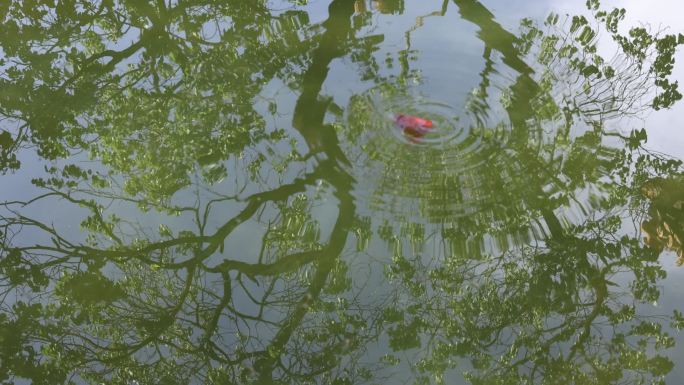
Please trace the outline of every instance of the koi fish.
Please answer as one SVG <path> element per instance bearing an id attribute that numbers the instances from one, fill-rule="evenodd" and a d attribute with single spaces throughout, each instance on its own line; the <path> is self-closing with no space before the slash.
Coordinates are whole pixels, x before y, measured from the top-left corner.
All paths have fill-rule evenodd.
<path id="1" fill-rule="evenodd" d="M 433 122 L 430 120 L 411 115 L 399 114 L 394 115 L 395 124 L 402 129 L 404 134 L 408 136 L 412 139 L 420 138 L 429 132 L 429 130 L 433 128 Z"/>

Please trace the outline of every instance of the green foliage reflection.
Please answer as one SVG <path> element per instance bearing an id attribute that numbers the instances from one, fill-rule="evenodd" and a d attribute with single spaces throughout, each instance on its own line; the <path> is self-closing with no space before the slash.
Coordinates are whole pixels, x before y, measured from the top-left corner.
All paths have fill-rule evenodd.
<path id="1" fill-rule="evenodd" d="M 32 195 L 3 200 L 0 210 L 0 381 L 5 384 L 25 381 L 36 384 L 335 384 L 390 383 L 394 364 L 411 372 L 416 383 L 446 383 L 458 371 L 474 384 L 572 384 L 660 383 L 674 365 L 660 350 L 675 346 L 672 330 L 684 326 L 681 313 L 656 317 L 641 314 L 644 305 L 658 301 L 665 272 L 658 259 L 665 248 L 682 254 L 681 162 L 644 150 L 645 129 L 624 136 L 606 128 L 611 120 L 671 106 L 682 97 L 671 77 L 675 50 L 684 38 L 636 28 L 620 34 L 625 10 L 604 11 L 596 0 L 587 2 L 591 16 L 549 17 L 543 25 L 523 19 L 519 33 L 509 32 L 483 4 L 474 0 L 456 0 L 419 19 L 404 35 L 406 47 L 390 53 L 385 64 L 376 57 L 386 37 L 375 30 L 375 15 L 399 18 L 407 6 L 403 1 L 330 0 L 326 20 L 315 24 L 305 4 L 276 10 L 270 2 L 199 1 L 4 2 L 0 27 L 0 168 L 13 176 L 31 172 Z M 378 100 L 405 100 L 417 96 L 408 84 L 421 80 L 412 58 L 411 35 L 433 17 L 450 18 L 449 5 L 474 26 L 483 49 L 483 69 L 462 115 L 445 119 L 465 133 L 458 140 L 433 146 L 402 142 L 381 133 L 388 119 L 378 115 Z M 324 85 L 341 61 L 354 69 L 368 92 L 352 94 L 345 109 Z M 609 62 L 598 53 L 599 28 L 618 46 L 619 54 Z M 45 168 L 22 170 L 27 160 L 45 163 Z M 565 215 L 579 206 L 580 217 Z"/>

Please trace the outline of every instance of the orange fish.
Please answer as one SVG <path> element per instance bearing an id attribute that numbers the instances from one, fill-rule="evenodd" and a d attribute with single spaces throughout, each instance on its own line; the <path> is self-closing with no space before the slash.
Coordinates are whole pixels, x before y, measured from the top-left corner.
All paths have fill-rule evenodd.
<path id="1" fill-rule="evenodd" d="M 429 131 L 429 130 L 433 128 L 433 122 L 430 120 L 411 115 L 400 114 L 396 114 L 394 118 L 396 125 L 402 129 L 404 134 L 412 138 L 412 139 L 424 137 Z"/>

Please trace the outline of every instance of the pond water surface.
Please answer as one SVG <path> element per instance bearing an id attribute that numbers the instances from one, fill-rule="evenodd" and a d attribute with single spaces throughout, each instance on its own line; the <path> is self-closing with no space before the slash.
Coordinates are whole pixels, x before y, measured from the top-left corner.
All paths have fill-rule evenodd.
<path id="1" fill-rule="evenodd" d="M 683 348 L 684 178 L 684 111 L 678 86 L 684 27 L 677 17 L 684 9 L 673 1 L 656 10 L 635 2 L 518 2 L 491 0 L 174 1 L 138 2 L 114 0 L 89 2 L 5 1 L 0 11 L 0 171 L 0 384 L 338 384 L 681 384 Z M 420 129 L 396 121 L 402 115 L 431 121 Z"/>

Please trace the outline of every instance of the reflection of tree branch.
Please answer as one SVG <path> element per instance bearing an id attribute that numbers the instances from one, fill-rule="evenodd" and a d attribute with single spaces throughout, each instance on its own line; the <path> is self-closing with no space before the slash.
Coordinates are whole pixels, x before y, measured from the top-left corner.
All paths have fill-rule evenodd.
<path id="1" fill-rule="evenodd" d="M 224 273 L 230 271 L 238 271 L 251 277 L 277 275 L 297 270 L 303 265 L 310 263 L 320 257 L 322 253 L 321 251 L 307 251 L 288 255 L 283 257 L 279 257 L 277 261 L 271 264 L 262 264 L 264 263 L 251 264 L 240 261 L 232 260 L 225 260 L 218 266 L 211 268 L 204 269 L 209 272 L 220 272 Z"/>
<path id="2" fill-rule="evenodd" d="M 474 116 L 477 123 L 477 127 L 486 128 L 490 107 L 488 100 L 488 89 L 490 85 L 490 75 L 495 72 L 494 66 L 494 62 L 491 57 L 492 55 L 492 48 L 486 45 L 482 56 L 485 61 L 484 67 L 480 74 L 481 79 L 478 87 L 473 90 L 469 96 L 466 107 Z"/>
<path id="3" fill-rule="evenodd" d="M 462 17 L 467 20 L 477 25 L 481 28 L 477 36 L 489 47 L 498 51 L 502 54 L 504 63 L 517 71 L 521 74 L 529 75 L 535 72 L 519 56 L 519 50 L 514 46 L 518 41 L 518 37 L 504 29 L 500 24 L 496 22 L 493 14 L 477 0 L 453 0 L 458 7 Z"/>
<path id="4" fill-rule="evenodd" d="M 522 141 L 527 139 L 527 119 L 534 114 L 534 109 L 530 103 L 538 92 L 539 86 L 531 76 L 534 72 L 532 68 L 520 58 L 520 52 L 515 45 L 519 41 L 518 37 L 504 29 L 500 24 L 495 21 L 494 15 L 477 0 L 454 0 L 463 18 L 479 26 L 478 36 L 486 46 L 501 53 L 503 58 L 503 62 L 520 74 L 517 78 L 516 83 L 511 86 L 511 104 L 506 109 L 514 129 L 514 139 Z"/>
<path id="5" fill-rule="evenodd" d="M 128 357 L 134 354 L 154 341 L 157 341 L 164 332 L 173 325 L 174 321 L 177 317 L 185 304 L 193 284 L 195 278 L 195 274 L 197 270 L 196 266 L 191 266 L 187 268 L 187 275 L 185 285 L 174 306 L 166 313 L 161 315 L 160 319 L 154 321 L 156 326 L 162 326 L 155 328 L 147 338 L 142 340 L 135 344 L 121 347 L 113 346 L 107 348 L 113 352 L 121 352 L 121 355 L 101 359 L 102 362 L 115 362 Z"/>
<path id="6" fill-rule="evenodd" d="M 99 60 L 108 57 L 112 59 L 96 71 L 101 74 L 113 70 L 116 65 L 122 61 L 136 53 L 139 50 L 143 48 L 152 37 L 148 37 L 144 39 L 142 37 L 139 41 L 120 51 L 106 50 L 93 55 L 84 61 L 80 66 L 79 70 L 62 84 L 61 89 L 65 89 L 81 78 L 85 73 L 92 71 L 92 65 Z M 147 36 L 144 33 L 143 36 Z"/>
<path id="7" fill-rule="evenodd" d="M 316 265 L 316 271 L 311 278 L 311 282 L 305 296 L 299 302 L 292 313 L 287 316 L 285 325 L 276 333 L 267 350 L 282 351 L 295 330 L 309 311 L 311 303 L 320 296 L 330 273 L 342 252 L 348 236 L 348 228 L 355 215 L 354 202 L 347 192 L 339 191 L 345 197 L 340 197 L 339 212 L 338 219 L 332 231 L 328 245 L 321 252 L 321 256 Z M 260 380 L 264 385 L 271 383 L 273 366 L 277 364 L 275 360 L 266 358 L 257 363 L 258 369 L 261 375 Z"/>
<path id="8" fill-rule="evenodd" d="M 411 34 L 424 25 L 425 18 L 436 16 L 445 16 L 447 9 L 449 0 L 444 0 L 440 11 L 435 11 L 428 14 L 416 17 L 416 21 L 414 25 L 405 32 L 406 49 L 399 51 L 399 61 L 401 65 L 402 71 L 400 78 L 403 79 L 407 79 L 409 75 L 409 63 L 408 56 L 411 50 Z"/>
<path id="9" fill-rule="evenodd" d="M 215 332 L 220 318 L 223 311 L 228 305 L 232 298 L 232 292 L 230 274 L 228 273 L 220 273 L 223 281 L 223 294 L 221 298 L 214 311 L 214 313 L 205 328 L 204 343 L 205 344 L 210 341 Z"/>
<path id="10" fill-rule="evenodd" d="M 354 11 L 353 0 L 335 0 L 330 3 L 328 10 L 330 17 L 322 24 L 326 27 L 326 31 L 321 37 L 319 46 L 312 54 L 312 62 L 303 76 L 302 82 L 303 86 L 302 92 L 296 103 L 293 119 L 293 126 L 305 139 L 311 153 L 325 153 L 329 158 L 341 163 L 350 164 L 345 155 L 340 149 L 337 137 L 332 127 L 323 127 L 324 116 L 327 110 L 328 100 L 320 100 L 320 92 L 323 84 L 328 74 L 330 64 L 334 59 L 344 55 L 348 52 L 341 47 L 348 47 L 342 42 L 353 33 L 350 19 Z"/>

